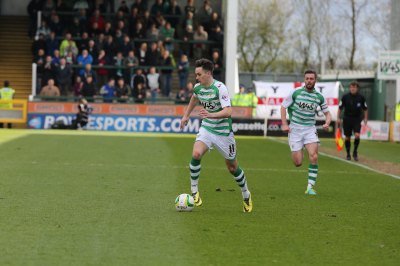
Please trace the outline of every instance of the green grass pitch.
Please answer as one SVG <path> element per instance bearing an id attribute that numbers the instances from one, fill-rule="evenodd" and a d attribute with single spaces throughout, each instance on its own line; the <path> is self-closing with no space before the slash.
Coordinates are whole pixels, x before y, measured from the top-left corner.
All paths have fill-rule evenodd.
<path id="1" fill-rule="evenodd" d="M 39 132 L 2 130 L 0 136 L 3 142 L 0 146 L 1 175 L 0 182 L 0 265 L 273 265 L 398 265 L 400 258 L 400 180 L 380 174 L 334 159 L 321 156 L 319 161 L 318 196 L 312 197 L 303 194 L 306 186 L 307 164 L 297 169 L 291 164 L 288 145 L 263 138 L 238 138 L 238 159 L 247 176 L 254 203 L 253 214 L 242 213 L 241 192 L 225 168 L 223 158 L 214 150 L 202 159 L 202 170 L 199 185 L 204 205 L 190 213 L 177 213 L 174 208 L 175 197 L 181 193 L 188 193 L 190 188 L 188 168 L 194 136 L 186 137 L 155 136 L 145 137 L 129 134 L 105 134 L 86 132 Z M 397 156 L 400 151 L 399 145 L 395 144 Z"/>

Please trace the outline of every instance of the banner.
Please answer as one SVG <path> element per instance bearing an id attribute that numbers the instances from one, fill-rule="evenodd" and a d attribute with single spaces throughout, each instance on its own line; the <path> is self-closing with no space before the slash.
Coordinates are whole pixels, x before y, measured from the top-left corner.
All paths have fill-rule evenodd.
<path id="1" fill-rule="evenodd" d="M 1 100 L 0 98 L 0 122 L 3 123 L 26 123 L 27 119 L 27 108 L 28 102 L 25 100 Z"/>
<path id="2" fill-rule="evenodd" d="M 377 73 L 378 79 L 385 80 L 393 80 L 400 79 L 400 51 L 380 51 L 379 54 L 379 59 L 377 67 Z"/>
<path id="3" fill-rule="evenodd" d="M 93 114 L 114 115 L 130 115 L 137 116 L 135 115 L 154 116 L 183 116 L 187 108 L 187 105 L 161 105 L 139 104 L 118 104 L 96 103 L 91 103 L 89 104 L 93 109 Z M 29 102 L 28 109 L 29 113 L 57 114 L 64 113 L 71 113 L 75 114 L 78 112 L 77 103 L 47 102 Z M 252 107 L 232 107 L 232 117 L 245 118 L 252 118 Z M 193 116 L 197 116 L 198 112 L 203 108 L 200 106 L 196 106 L 192 113 Z"/>
<path id="4" fill-rule="evenodd" d="M 265 120 L 263 119 L 238 119 L 234 118 L 233 120 L 232 118 L 232 129 L 235 135 L 241 135 L 258 136 L 262 136 L 264 135 L 265 127 Z"/>
<path id="5" fill-rule="evenodd" d="M 283 101 L 290 93 L 293 90 L 304 85 L 300 83 L 293 83 L 281 82 L 281 83 L 254 81 L 257 97 L 262 98 L 262 104 L 258 104 L 256 112 L 256 117 L 260 118 L 275 119 L 280 119 L 280 108 Z M 333 121 L 336 121 L 339 101 L 339 94 L 340 82 L 321 82 L 315 84 L 315 89 L 325 97 Z M 316 120 L 323 120 L 326 118 L 321 111 L 316 114 Z"/>
<path id="6" fill-rule="evenodd" d="M 366 127 L 363 123 L 361 128 L 360 137 L 361 139 L 372 140 L 380 140 L 385 141 L 389 140 L 389 124 L 388 122 L 374 121 L 368 121 L 368 123 Z"/>
<path id="7" fill-rule="evenodd" d="M 172 133 L 197 133 L 200 127 L 200 119 L 196 118 L 191 118 L 183 131 L 180 128 L 181 117 L 157 116 L 128 116 L 106 115 L 89 115 L 89 122 L 86 128 L 90 130 L 117 131 L 134 132 L 149 132 Z M 72 125 L 72 120 L 76 118 L 76 115 L 70 114 L 28 114 L 28 128 L 35 129 L 49 129 L 57 121 L 61 121 L 66 125 Z"/>
<path id="8" fill-rule="evenodd" d="M 391 129 L 391 135 L 390 133 L 391 139 L 391 141 L 400 142 L 400 122 L 398 121 L 392 121 L 390 127 L 391 125 L 390 131 Z"/>

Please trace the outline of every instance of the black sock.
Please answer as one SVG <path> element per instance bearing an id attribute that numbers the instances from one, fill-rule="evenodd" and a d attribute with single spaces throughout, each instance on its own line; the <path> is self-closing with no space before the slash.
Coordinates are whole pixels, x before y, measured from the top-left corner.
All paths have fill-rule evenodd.
<path id="1" fill-rule="evenodd" d="M 351 143 L 350 140 L 345 140 L 345 144 L 347 155 L 351 155 L 350 154 Z"/>
<path id="2" fill-rule="evenodd" d="M 354 141 L 354 153 L 357 153 L 358 146 L 360 142 L 360 139 L 358 138 L 357 137 Z"/>

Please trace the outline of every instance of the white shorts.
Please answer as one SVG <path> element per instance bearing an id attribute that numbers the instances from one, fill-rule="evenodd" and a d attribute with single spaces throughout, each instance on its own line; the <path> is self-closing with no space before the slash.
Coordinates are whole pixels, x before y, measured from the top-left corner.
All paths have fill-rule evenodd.
<path id="1" fill-rule="evenodd" d="M 302 150 L 305 144 L 314 143 L 319 143 L 319 141 L 316 128 L 315 126 L 310 126 L 312 127 L 290 127 L 290 132 L 288 135 L 288 140 L 290 148 L 292 152 Z"/>
<path id="2" fill-rule="evenodd" d="M 196 141 L 200 141 L 207 145 L 208 149 L 210 150 L 214 148 L 214 147 L 223 155 L 225 159 L 229 160 L 233 160 L 236 159 L 236 145 L 233 132 L 231 132 L 229 136 L 222 136 L 213 134 L 208 131 L 202 127 L 201 126 L 199 132 L 196 137 Z"/>

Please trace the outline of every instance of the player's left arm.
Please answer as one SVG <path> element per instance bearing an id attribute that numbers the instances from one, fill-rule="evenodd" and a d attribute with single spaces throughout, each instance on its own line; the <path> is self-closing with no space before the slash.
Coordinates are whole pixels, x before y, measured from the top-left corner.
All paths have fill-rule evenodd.
<path id="1" fill-rule="evenodd" d="M 322 97 L 320 105 L 321 109 L 325 116 L 325 122 L 323 126 L 324 129 L 327 130 L 329 128 L 332 118 L 327 104 L 325 98 L 321 95 Z"/>
<path id="2" fill-rule="evenodd" d="M 323 126 L 323 127 L 326 131 L 329 127 L 331 122 L 331 115 L 329 111 L 325 112 L 324 111 L 325 119 L 326 117 L 325 124 Z"/>

